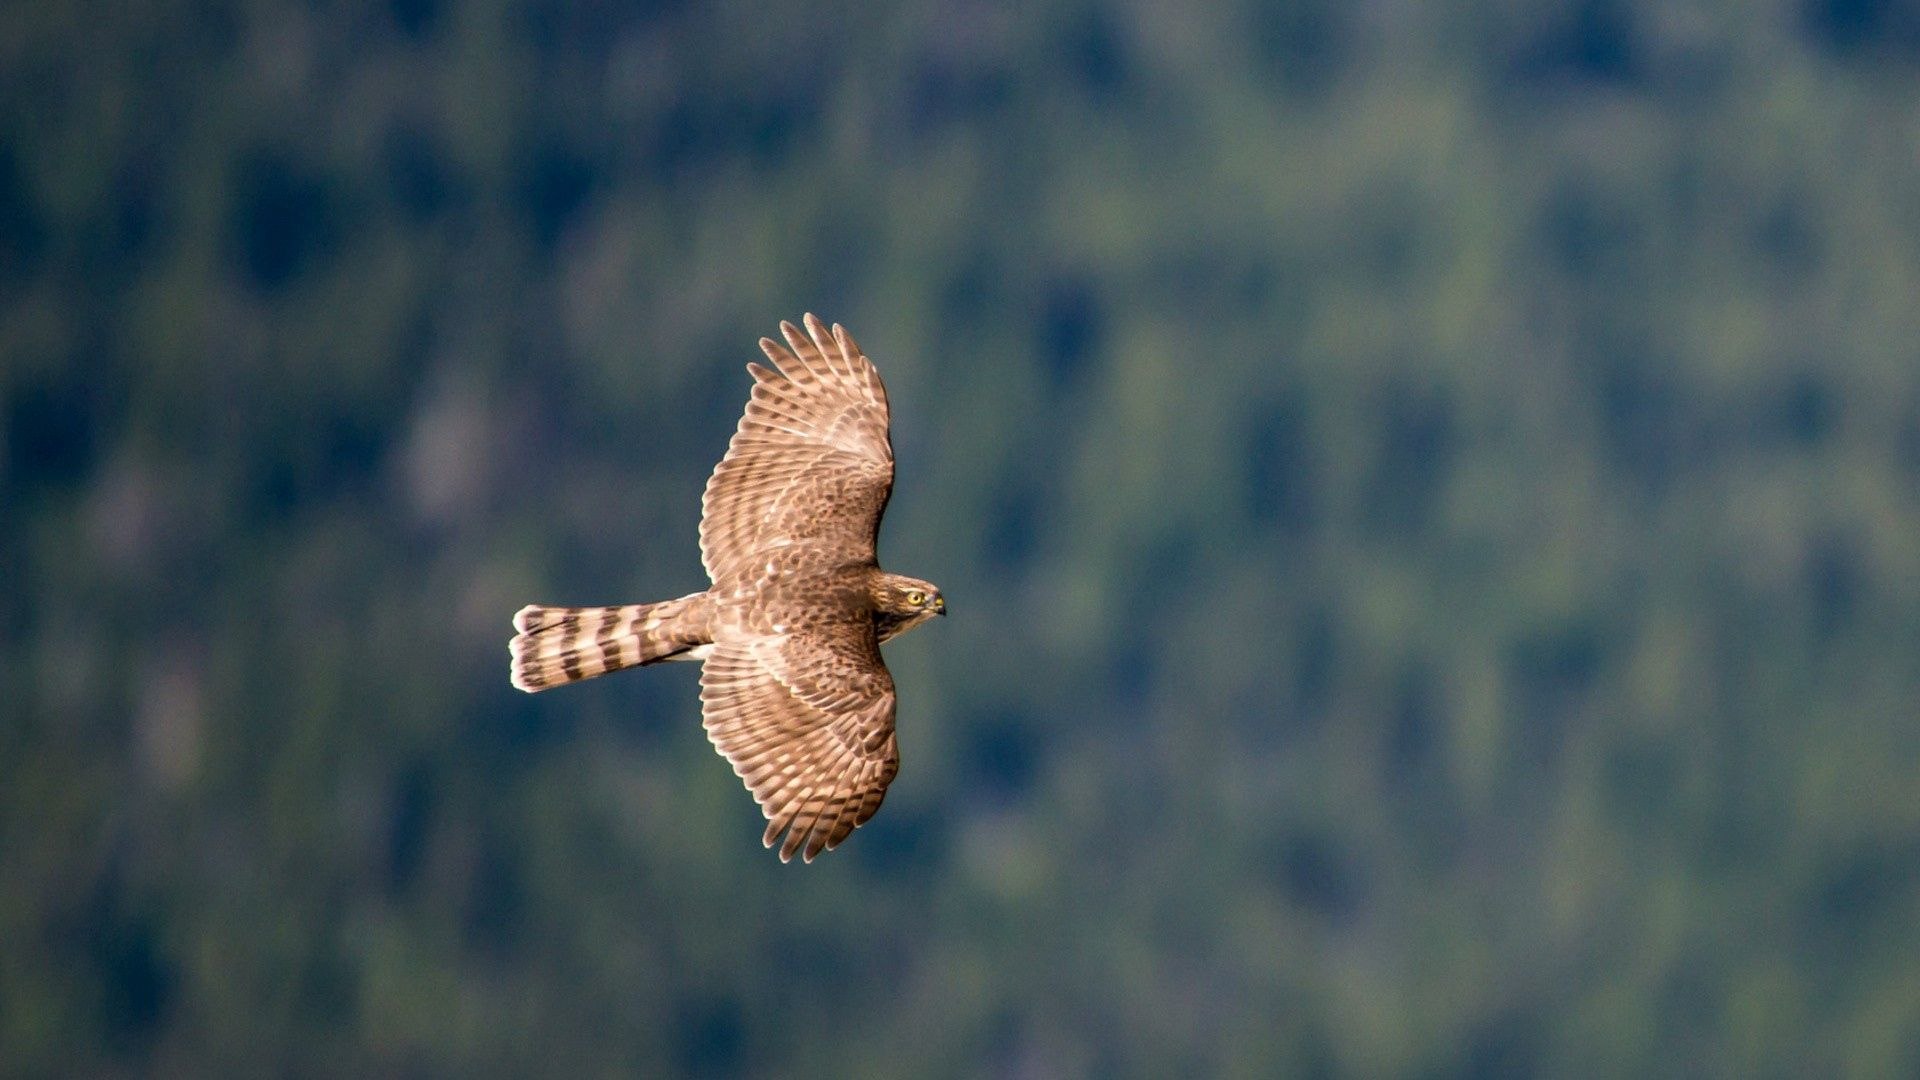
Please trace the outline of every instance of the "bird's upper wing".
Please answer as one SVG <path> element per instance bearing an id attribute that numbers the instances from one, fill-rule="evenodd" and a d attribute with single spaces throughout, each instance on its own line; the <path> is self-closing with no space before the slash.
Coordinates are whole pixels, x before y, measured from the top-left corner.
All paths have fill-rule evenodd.
<path id="1" fill-rule="evenodd" d="M 715 583 L 753 564 L 756 555 L 778 545 L 805 544 L 819 547 L 831 561 L 873 561 L 878 525 L 892 486 L 893 464 L 886 393 L 877 372 L 848 333 L 837 324 L 830 330 L 808 313 L 804 330 L 783 321 L 781 328 L 787 347 L 763 337 L 759 344 L 778 370 L 749 364 L 756 385 L 727 452 L 711 476 L 704 495 L 700 542 L 703 563 Z"/>
<path id="2" fill-rule="evenodd" d="M 877 811 L 898 768 L 893 681 L 881 660 L 871 625 L 862 628 L 851 620 L 779 636 L 746 637 L 718 643 L 701 670 L 701 695 L 705 728 L 717 751 L 729 761 L 769 820 L 762 842 L 770 847 L 783 831 L 787 834 L 778 854 L 786 862 L 798 851 L 806 861 L 832 848 Z"/>

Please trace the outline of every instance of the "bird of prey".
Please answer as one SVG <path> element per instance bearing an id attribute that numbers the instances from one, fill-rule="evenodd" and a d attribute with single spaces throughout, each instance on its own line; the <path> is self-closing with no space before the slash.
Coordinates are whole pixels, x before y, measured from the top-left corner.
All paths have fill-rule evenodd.
<path id="1" fill-rule="evenodd" d="M 947 611 L 940 589 L 925 581 L 880 570 L 876 555 L 877 531 L 894 479 L 887 396 L 878 373 L 849 333 L 807 314 L 803 329 L 783 321 L 784 346 L 766 337 L 758 343 L 775 368 L 748 364 L 754 383 L 743 418 L 705 488 L 699 541 L 710 589 L 664 602 L 610 607 L 526 606 L 514 616 L 510 682 L 527 693 L 663 660 L 700 660 L 703 722 L 711 742 L 745 784 L 767 818 L 764 847 L 785 832 L 778 854 L 784 863 L 797 853 L 809 862 L 873 817 L 898 770 L 894 686 L 878 645 Z"/>

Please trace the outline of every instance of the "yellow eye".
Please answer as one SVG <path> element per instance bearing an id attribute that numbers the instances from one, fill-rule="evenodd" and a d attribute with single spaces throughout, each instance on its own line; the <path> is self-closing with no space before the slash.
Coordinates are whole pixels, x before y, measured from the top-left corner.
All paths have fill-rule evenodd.
<path id="1" fill-rule="evenodd" d="M 919 590 L 909 590 L 906 595 L 906 599 L 909 604 L 914 606 L 918 606 L 923 604 L 926 598 L 924 593 Z"/>

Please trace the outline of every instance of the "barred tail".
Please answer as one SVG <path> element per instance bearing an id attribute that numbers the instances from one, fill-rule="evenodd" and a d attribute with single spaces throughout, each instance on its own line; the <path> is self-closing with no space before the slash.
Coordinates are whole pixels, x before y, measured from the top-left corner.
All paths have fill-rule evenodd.
<path id="1" fill-rule="evenodd" d="M 699 647 L 710 644 L 710 606 L 704 592 L 664 602 L 613 607 L 566 607 L 527 605 L 514 616 L 516 635 L 509 643 L 511 684 L 529 693 L 635 666 L 675 659 L 692 659 L 704 652 Z"/>

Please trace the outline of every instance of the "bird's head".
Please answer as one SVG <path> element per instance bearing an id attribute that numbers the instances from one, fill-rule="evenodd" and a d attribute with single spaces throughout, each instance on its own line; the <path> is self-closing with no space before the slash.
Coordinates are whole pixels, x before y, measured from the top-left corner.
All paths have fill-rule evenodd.
<path id="1" fill-rule="evenodd" d="M 938 587 L 928 582 L 896 574 L 883 574 L 874 594 L 877 628 L 883 641 L 932 618 L 947 613 L 944 598 Z"/>

